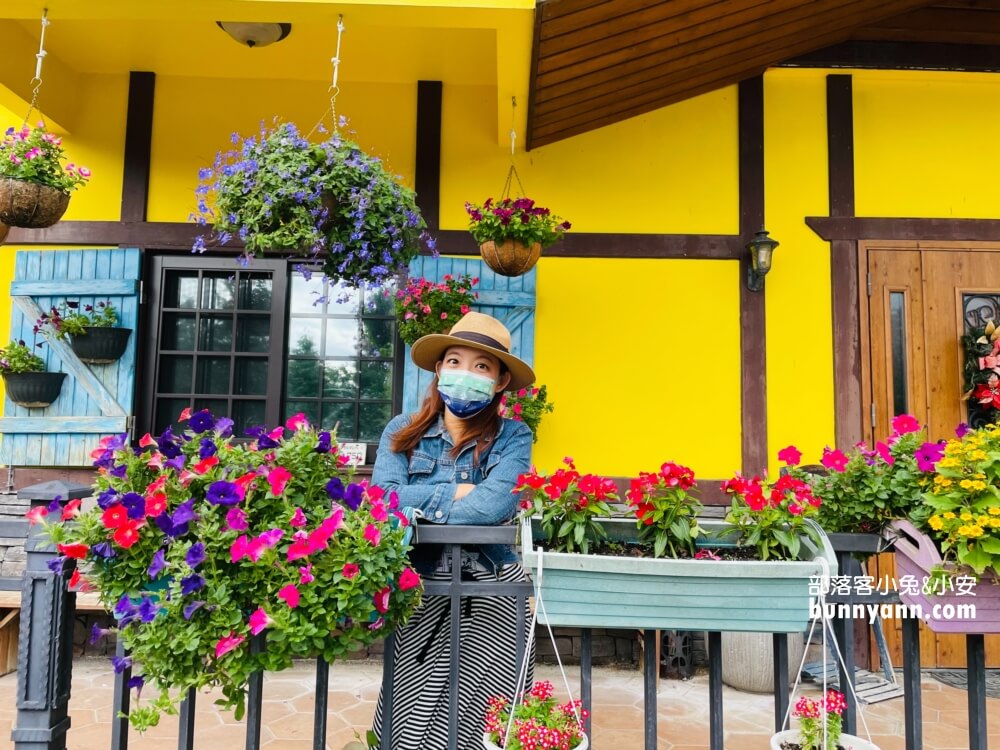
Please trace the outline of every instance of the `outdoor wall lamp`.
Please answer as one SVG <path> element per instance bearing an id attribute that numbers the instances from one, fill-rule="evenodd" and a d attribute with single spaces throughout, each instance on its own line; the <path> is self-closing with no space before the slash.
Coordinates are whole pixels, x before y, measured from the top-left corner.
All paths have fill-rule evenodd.
<path id="1" fill-rule="evenodd" d="M 216 21 L 217 25 L 238 42 L 251 48 L 262 47 L 282 40 L 288 36 L 291 30 L 291 23 L 234 22 L 226 22 Z"/>
<path id="2" fill-rule="evenodd" d="M 779 242 L 769 237 L 766 229 L 762 228 L 746 246 L 750 253 L 750 263 L 748 267 L 748 276 L 747 283 L 749 291 L 762 291 L 764 287 L 764 278 L 771 268 L 773 251 L 779 246 Z"/>

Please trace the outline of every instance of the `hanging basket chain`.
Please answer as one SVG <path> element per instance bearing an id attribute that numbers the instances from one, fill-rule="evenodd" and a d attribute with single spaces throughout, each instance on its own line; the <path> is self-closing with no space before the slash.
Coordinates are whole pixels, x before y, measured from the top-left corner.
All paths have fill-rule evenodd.
<path id="1" fill-rule="evenodd" d="M 327 111 L 330 115 L 332 123 L 332 130 L 335 134 L 339 129 L 339 125 L 336 112 L 336 100 L 340 92 L 338 83 L 342 36 L 345 29 L 342 13 L 338 16 L 337 29 L 337 41 L 335 53 L 331 60 L 333 66 L 332 81 L 328 89 L 330 96 L 330 105 Z M 319 120 L 308 133 L 307 138 L 311 137 L 315 131 L 321 127 L 326 116 L 325 112 Z"/>
<path id="2" fill-rule="evenodd" d="M 36 65 L 34 77 L 29 82 L 29 86 L 33 86 L 32 93 L 32 97 L 22 125 L 22 130 L 27 126 L 32 113 L 36 107 L 39 94 L 42 83 L 42 71 L 43 61 L 47 54 L 45 47 L 45 35 L 46 29 L 51 23 L 47 18 L 47 8 L 43 10 L 43 15 L 41 21 L 41 30 L 39 46 L 39 50 L 36 56 Z"/>
<path id="3" fill-rule="evenodd" d="M 511 125 L 510 135 L 511 143 L 511 163 L 501 194 L 501 198 L 505 199 L 510 197 L 510 191 L 515 180 L 518 191 L 518 196 L 525 196 L 525 191 L 518 173 L 517 172 L 514 159 L 517 135 L 515 125 L 516 97 L 512 96 Z"/>

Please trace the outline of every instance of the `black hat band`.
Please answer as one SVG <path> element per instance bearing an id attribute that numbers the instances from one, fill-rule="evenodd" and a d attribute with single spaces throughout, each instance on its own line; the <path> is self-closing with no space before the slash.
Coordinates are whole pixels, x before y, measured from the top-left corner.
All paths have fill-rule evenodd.
<path id="1" fill-rule="evenodd" d="M 454 338 L 458 338 L 477 343 L 483 344 L 509 354 L 509 349 L 493 338 L 483 334 L 472 332 L 460 331 L 449 335 Z"/>

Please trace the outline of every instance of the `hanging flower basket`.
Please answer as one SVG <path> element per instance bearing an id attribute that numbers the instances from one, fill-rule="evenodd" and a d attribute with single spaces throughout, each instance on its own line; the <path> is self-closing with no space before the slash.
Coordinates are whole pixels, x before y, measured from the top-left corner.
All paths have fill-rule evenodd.
<path id="1" fill-rule="evenodd" d="M 501 746 L 496 744 L 490 739 L 490 735 L 488 733 L 483 735 L 483 745 L 486 750 L 504 750 Z M 588 750 L 589 746 L 589 741 L 587 735 L 583 735 L 583 736 L 579 743 L 573 747 L 573 750 Z"/>
<path id="2" fill-rule="evenodd" d="M 81 361 L 90 364 L 108 364 L 117 361 L 126 350 L 132 329 L 108 327 L 86 326 L 84 335 L 69 335 L 71 348 Z"/>
<path id="3" fill-rule="evenodd" d="M 509 239 L 499 244 L 491 240 L 485 242 L 480 245 L 481 256 L 486 264 L 494 271 L 504 276 L 514 277 L 527 273 L 537 262 L 541 254 L 542 247 L 540 241 L 528 245 L 516 240 Z"/>
<path id="4" fill-rule="evenodd" d="M 19 373 L 2 373 L 8 399 L 17 405 L 28 408 L 43 408 L 52 404 L 58 398 L 66 374 L 62 372 L 23 372 Z"/>
<path id="5" fill-rule="evenodd" d="M 24 228 L 43 228 L 51 226 L 58 222 L 68 207 L 70 195 L 63 190 L 33 182 L 10 178 L 1 178 L 0 183 L 0 222 L 12 226 Z"/>
<path id="6" fill-rule="evenodd" d="M 800 748 L 801 734 L 799 730 L 786 730 L 771 736 L 770 746 L 771 750 L 791 750 Z M 839 746 L 849 750 L 879 750 L 878 746 L 867 740 L 848 734 L 840 734 Z"/>

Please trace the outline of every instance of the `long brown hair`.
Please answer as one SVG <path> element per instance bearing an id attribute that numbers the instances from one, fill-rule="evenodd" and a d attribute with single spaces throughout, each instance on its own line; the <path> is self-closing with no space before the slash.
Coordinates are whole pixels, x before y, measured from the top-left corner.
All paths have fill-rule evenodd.
<path id="1" fill-rule="evenodd" d="M 404 453 L 409 456 L 431 426 L 437 422 L 445 407 L 444 402 L 438 391 L 438 376 L 434 374 L 420 408 L 411 418 L 410 422 L 393 435 L 390 448 L 395 452 Z M 499 411 L 499 406 L 502 392 L 496 394 L 490 405 L 474 416 L 464 420 L 465 430 L 462 444 L 453 446 L 451 455 L 456 458 L 465 444 L 475 439 L 474 463 L 478 465 L 481 453 L 499 432 L 502 420 Z M 506 367 L 501 363 L 501 379 L 507 372 Z"/>

